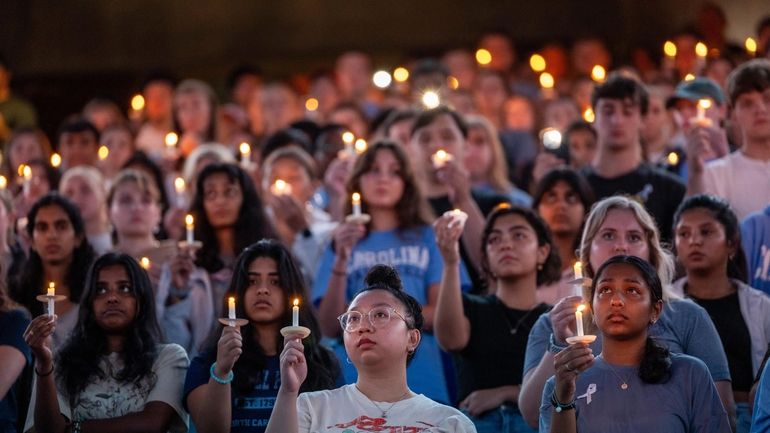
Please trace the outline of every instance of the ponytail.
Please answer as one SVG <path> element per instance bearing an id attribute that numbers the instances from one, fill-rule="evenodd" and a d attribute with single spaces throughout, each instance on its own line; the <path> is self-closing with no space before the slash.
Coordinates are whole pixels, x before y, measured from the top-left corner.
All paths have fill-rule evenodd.
<path id="1" fill-rule="evenodd" d="M 646 339 L 644 351 L 640 365 L 638 375 L 643 382 L 651 384 L 664 383 L 668 381 L 671 375 L 671 359 L 669 350 L 648 336 Z"/>

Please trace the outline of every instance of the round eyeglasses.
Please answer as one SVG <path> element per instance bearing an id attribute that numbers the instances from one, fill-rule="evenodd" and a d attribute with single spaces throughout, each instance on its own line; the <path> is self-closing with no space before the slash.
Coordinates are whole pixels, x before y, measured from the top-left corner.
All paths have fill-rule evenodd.
<path id="1" fill-rule="evenodd" d="M 390 306 L 379 306 L 370 310 L 366 315 L 370 324 L 377 329 L 385 327 L 390 321 L 393 314 L 405 322 L 409 327 L 409 324 L 402 314 L 401 314 L 394 308 Z M 338 319 L 343 330 L 349 333 L 356 332 L 362 325 L 364 314 L 358 311 L 348 311 L 339 316 Z"/>

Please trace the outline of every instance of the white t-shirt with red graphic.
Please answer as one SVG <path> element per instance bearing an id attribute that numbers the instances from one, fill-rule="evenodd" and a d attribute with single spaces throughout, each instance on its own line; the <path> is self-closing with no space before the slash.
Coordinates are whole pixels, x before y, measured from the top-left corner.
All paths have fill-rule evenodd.
<path id="1" fill-rule="evenodd" d="M 386 402 L 373 402 L 358 390 L 353 383 L 336 389 L 305 393 L 299 395 L 297 403 L 300 433 L 346 433 L 363 431 L 367 432 L 432 433 L 475 433 L 476 429 L 470 420 L 457 409 L 433 401 L 421 394 L 394 403 Z M 387 411 L 386 418 L 381 417 L 383 411 Z"/>

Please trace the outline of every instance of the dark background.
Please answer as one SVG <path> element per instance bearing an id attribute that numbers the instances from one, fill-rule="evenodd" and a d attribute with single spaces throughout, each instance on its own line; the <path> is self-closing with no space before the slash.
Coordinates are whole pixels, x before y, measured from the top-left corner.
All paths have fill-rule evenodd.
<path id="1" fill-rule="evenodd" d="M 415 57 L 438 54 L 452 47 L 473 48 L 482 32 L 492 29 L 501 29 L 513 36 L 520 58 L 544 43 L 555 40 L 567 43 L 578 36 L 595 35 L 604 38 L 619 65 L 634 47 L 642 46 L 657 54 L 664 39 L 691 22 L 702 2 L 682 0 L 527 0 L 523 1 L 373 0 L 234 0 L 230 1 L 176 0 L 82 0 L 76 1 L 0 0 L 0 50 L 14 68 L 14 89 L 37 105 L 41 126 L 47 131 L 55 130 L 64 115 L 77 111 L 93 96 L 109 97 L 125 108 L 147 71 L 160 68 L 170 71 L 181 78 L 192 77 L 208 80 L 223 97 L 226 72 L 243 61 L 260 65 L 268 78 L 288 78 L 290 74 L 309 72 L 317 68 L 331 66 L 336 55 L 352 47 L 372 53 L 376 67 L 391 67 Z M 729 19 L 728 36 L 739 41 L 751 34 L 760 18 L 770 13 L 770 0 L 719 0 Z"/>

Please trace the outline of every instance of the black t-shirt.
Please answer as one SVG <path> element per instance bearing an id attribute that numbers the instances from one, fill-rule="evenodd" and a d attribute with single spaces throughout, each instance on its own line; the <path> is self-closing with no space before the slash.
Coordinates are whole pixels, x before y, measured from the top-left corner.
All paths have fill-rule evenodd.
<path id="1" fill-rule="evenodd" d="M 530 330 L 539 317 L 550 308 L 545 304 L 540 304 L 531 310 L 520 310 L 507 308 L 495 295 L 480 296 L 463 294 L 464 313 L 470 323 L 470 336 L 467 346 L 462 350 L 453 354 L 457 377 L 458 391 L 458 401 L 462 401 L 472 392 L 476 390 L 494 388 L 506 385 L 520 385 L 522 381 L 524 359 Z"/>
<path id="2" fill-rule="evenodd" d="M 655 219 L 663 240 L 669 241 L 671 237 L 674 213 L 684 197 L 686 190 L 684 183 L 673 175 L 665 171 L 646 164 L 641 164 L 632 172 L 613 178 L 605 178 L 598 175 L 590 166 L 584 169 L 583 173 L 591 186 L 598 200 L 614 195 L 621 194 L 629 195 L 641 202 Z"/>
<path id="3" fill-rule="evenodd" d="M 732 390 L 748 392 L 753 384 L 753 371 L 751 353 L 751 338 L 746 324 L 740 310 L 738 294 L 736 292 L 725 297 L 711 300 L 704 300 L 689 296 L 707 311 L 718 332 L 725 351 L 732 380 Z"/>
<path id="4" fill-rule="evenodd" d="M 496 206 L 502 203 L 512 204 L 507 196 L 500 194 L 473 190 L 472 195 L 475 202 L 484 216 L 488 215 Z M 470 260 L 467 252 L 463 243 L 461 241 L 460 246 L 460 251 L 461 257 L 465 264 L 469 274 L 474 292 L 485 287 L 485 282 L 483 278 L 475 268 Z M 428 199 L 430 205 L 434 213 L 439 216 L 454 208 L 447 195 Z"/>

